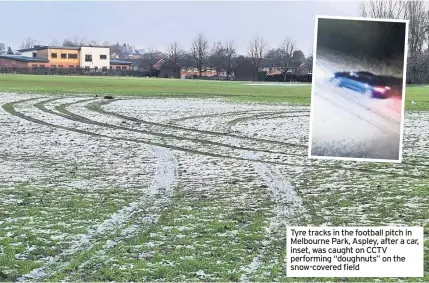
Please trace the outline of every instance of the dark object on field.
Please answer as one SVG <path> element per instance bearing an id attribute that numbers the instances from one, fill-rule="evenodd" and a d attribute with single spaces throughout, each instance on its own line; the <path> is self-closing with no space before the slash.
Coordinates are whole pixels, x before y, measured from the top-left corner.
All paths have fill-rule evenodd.
<path id="1" fill-rule="evenodd" d="M 114 99 L 114 97 L 109 95 L 105 96 L 104 95 L 104 99 Z"/>
<path id="2" fill-rule="evenodd" d="M 366 96 L 370 98 L 376 97 L 381 98 L 386 98 L 390 95 L 391 91 L 391 87 L 387 85 L 386 78 L 378 76 L 369 72 L 336 72 L 330 80 L 332 82 L 339 87 L 344 87 L 355 91 L 361 93 Z"/>
<path id="3" fill-rule="evenodd" d="M 100 96 L 99 95 L 95 95 L 96 98 Z"/>

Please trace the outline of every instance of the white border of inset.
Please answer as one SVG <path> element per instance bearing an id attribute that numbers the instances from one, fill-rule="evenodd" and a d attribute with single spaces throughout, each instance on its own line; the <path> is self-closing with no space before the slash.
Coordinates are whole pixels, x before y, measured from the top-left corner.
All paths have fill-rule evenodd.
<path id="1" fill-rule="evenodd" d="M 314 41 L 313 50 L 313 74 L 311 94 L 310 119 L 308 157 L 310 159 L 317 159 L 338 160 L 351 161 L 374 162 L 402 163 L 402 151 L 405 114 L 406 78 L 406 74 L 408 51 L 408 42 L 409 20 L 384 19 L 374 18 L 355 17 L 327 16 L 316 15 L 315 18 Z M 315 82 L 316 70 L 317 47 L 318 25 L 318 19 L 327 19 L 350 20 L 368 21 L 389 22 L 405 23 L 405 41 L 404 56 L 403 75 L 402 96 L 400 133 L 399 160 L 382 159 L 360 158 L 339 157 L 327 156 L 311 156 L 311 150 L 312 146 L 313 114 Z"/>

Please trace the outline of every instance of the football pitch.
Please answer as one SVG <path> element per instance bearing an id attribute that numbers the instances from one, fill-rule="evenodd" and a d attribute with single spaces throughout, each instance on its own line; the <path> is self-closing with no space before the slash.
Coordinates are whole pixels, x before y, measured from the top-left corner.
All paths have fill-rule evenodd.
<path id="1" fill-rule="evenodd" d="M 287 278 L 285 269 L 286 255 L 286 226 L 365 226 L 404 225 L 425 227 L 425 277 L 416 280 L 429 281 L 429 111 L 429 87 L 407 86 L 403 152 L 403 163 L 397 164 L 307 159 L 308 147 L 311 85 L 252 85 L 247 82 L 235 82 L 112 77 L 88 77 L 0 75 L 0 139 L 2 143 L 0 170 L 0 281 L 197 281 L 339 281 L 339 278 Z M 354 278 L 358 281 L 374 282 L 375 278 Z M 382 278 L 395 283 L 400 278 Z M 112 95 L 116 99 L 103 99 L 103 95 Z M 411 277 L 401 281 L 417 281 Z"/>

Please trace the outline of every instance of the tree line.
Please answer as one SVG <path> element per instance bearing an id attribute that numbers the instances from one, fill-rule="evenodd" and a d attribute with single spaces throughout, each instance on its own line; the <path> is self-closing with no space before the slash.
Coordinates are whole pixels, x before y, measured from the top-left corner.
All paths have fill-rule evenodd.
<path id="1" fill-rule="evenodd" d="M 412 1 L 390 0 L 371 0 L 369 1 L 362 1 L 360 8 L 360 13 L 361 17 L 392 19 L 402 19 L 409 20 L 407 73 L 407 84 L 416 84 L 429 83 L 429 10 L 425 5 L 425 1 L 417 0 Z"/>
<path id="2" fill-rule="evenodd" d="M 191 48 L 187 50 L 180 45 L 178 41 L 173 41 L 164 52 L 156 49 L 153 45 L 149 46 L 142 55 L 142 60 L 149 61 L 152 66 L 159 59 L 171 60 L 173 64 L 183 67 L 196 67 L 200 75 L 209 68 L 215 68 L 220 71 L 224 71 L 229 79 L 232 74 L 234 65 L 245 58 L 251 61 L 257 69 L 264 67 L 276 67 L 285 70 L 291 67 L 294 62 L 312 61 L 312 55 L 310 54 L 307 59 L 303 52 L 297 48 L 297 42 L 290 37 L 286 37 L 280 45 L 275 47 L 270 47 L 267 41 L 261 36 L 256 36 L 249 42 L 246 54 L 238 54 L 236 45 L 234 41 L 216 41 L 211 45 L 203 33 L 198 33 L 192 41 Z M 109 47 L 111 54 L 121 54 L 121 46 L 119 43 L 113 44 L 107 41 L 100 43 L 94 40 L 87 40 L 84 38 L 75 37 L 71 39 L 65 39 L 61 42 L 55 39 L 50 42 L 49 46 L 65 46 L 69 47 L 90 46 L 100 46 Z M 25 38 L 19 47 L 22 49 L 31 48 L 39 44 L 38 41 L 31 38 Z M 0 43 L 0 53 L 2 46 Z"/>
<path id="3" fill-rule="evenodd" d="M 173 41 L 164 52 L 157 49 L 153 46 L 149 46 L 142 55 L 143 59 L 153 64 L 160 59 L 169 59 L 175 64 L 182 66 L 184 61 L 191 62 L 201 75 L 208 68 L 215 68 L 226 72 L 227 76 L 231 76 L 234 65 L 239 61 L 245 58 L 249 59 L 258 69 L 262 67 L 278 67 L 285 70 L 291 67 L 294 62 L 303 61 L 312 62 L 312 53 L 305 57 L 303 52 L 297 48 L 297 43 L 290 37 L 286 37 L 278 47 L 270 47 L 267 41 L 261 36 L 255 36 L 248 44 L 246 54 L 238 54 L 235 41 L 216 41 L 211 46 L 202 32 L 193 39 L 190 50 L 183 49 L 177 41 Z M 429 11 L 425 5 L 425 1 L 417 0 L 412 1 L 392 0 L 371 0 L 362 2 L 359 10 L 361 17 L 392 19 L 409 19 L 407 73 L 407 83 L 416 84 L 429 83 Z M 111 53 L 121 54 L 120 43 L 112 44 L 107 41 L 100 43 L 94 40 L 87 40 L 83 38 L 75 37 L 61 41 L 53 40 L 49 45 L 62 46 L 105 46 L 110 48 Z M 26 38 L 21 44 L 20 48 L 29 48 L 38 44 L 37 40 Z M 6 48 L 4 43 L 0 43 L 0 53 L 5 53 Z M 14 54 L 8 46 L 7 53 Z"/>

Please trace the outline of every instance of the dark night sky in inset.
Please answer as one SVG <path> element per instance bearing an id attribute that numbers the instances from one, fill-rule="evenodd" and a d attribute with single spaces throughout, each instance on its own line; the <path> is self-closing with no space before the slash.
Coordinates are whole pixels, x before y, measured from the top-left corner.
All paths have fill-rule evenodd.
<path id="1" fill-rule="evenodd" d="M 403 57 L 405 48 L 406 23 L 400 22 L 368 21 L 333 19 L 326 19 L 320 18 L 318 24 L 317 48 L 339 52 L 343 54 L 351 56 L 371 58 L 380 61 Z"/>

